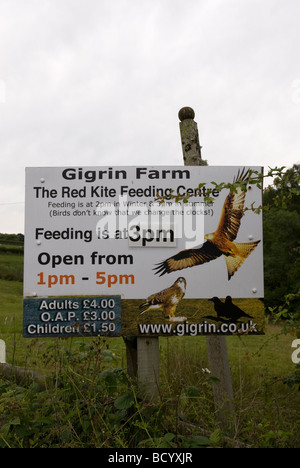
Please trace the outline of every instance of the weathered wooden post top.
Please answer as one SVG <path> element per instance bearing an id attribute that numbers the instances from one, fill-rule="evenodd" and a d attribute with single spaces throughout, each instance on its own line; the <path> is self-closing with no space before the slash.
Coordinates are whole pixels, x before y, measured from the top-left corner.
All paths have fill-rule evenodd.
<path id="1" fill-rule="evenodd" d="M 207 166 L 207 161 L 203 160 L 201 154 L 201 149 L 197 124 L 194 119 L 195 118 L 195 114 L 194 110 L 190 107 L 184 107 L 179 111 L 178 115 L 180 122 L 180 128 L 182 148 L 183 154 L 184 164 L 190 166 L 194 165 L 203 166 Z"/>

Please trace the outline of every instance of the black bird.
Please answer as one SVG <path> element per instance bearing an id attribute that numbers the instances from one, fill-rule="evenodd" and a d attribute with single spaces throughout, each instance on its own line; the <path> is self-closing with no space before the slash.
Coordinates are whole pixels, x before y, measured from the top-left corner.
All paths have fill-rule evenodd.
<path id="1" fill-rule="evenodd" d="M 236 321 L 243 317 L 249 318 L 253 318 L 253 317 L 249 315 L 234 304 L 233 304 L 231 296 L 227 296 L 225 300 L 225 305 L 228 312 L 228 315 L 231 319 Z"/>
<path id="2" fill-rule="evenodd" d="M 244 317 L 249 318 L 254 318 L 243 311 L 237 306 L 233 304 L 231 296 L 227 296 L 224 303 L 217 297 L 213 297 L 212 299 L 208 299 L 214 303 L 214 308 L 217 314 L 218 320 L 218 321 L 222 321 L 221 317 L 228 319 L 233 322 L 237 322 L 240 318 Z"/>
<path id="3" fill-rule="evenodd" d="M 219 322 L 221 317 L 227 317 L 226 311 L 225 309 L 225 305 L 218 297 L 214 297 L 210 299 L 208 299 L 208 300 L 214 303 L 214 310 L 216 311 L 218 320 Z"/>

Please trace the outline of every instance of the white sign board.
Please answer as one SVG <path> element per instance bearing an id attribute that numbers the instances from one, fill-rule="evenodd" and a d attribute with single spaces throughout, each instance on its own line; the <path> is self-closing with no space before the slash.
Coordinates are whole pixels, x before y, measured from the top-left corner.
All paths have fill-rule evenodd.
<path id="1" fill-rule="evenodd" d="M 152 295 L 171 288 L 184 292 L 184 300 L 220 298 L 263 298 L 263 284 L 262 217 L 247 208 L 261 205 L 261 190 L 252 184 L 246 192 L 241 189 L 235 194 L 230 194 L 228 188 L 218 192 L 215 184 L 234 181 L 238 179 L 247 180 L 249 167 L 181 167 L 85 167 L 26 168 L 26 201 L 24 297 L 28 299 L 45 297 L 88 296 L 120 296 L 122 300 L 136 300 L 143 302 Z M 211 199 L 204 200 L 209 190 Z M 251 170 L 262 171 L 259 166 Z M 181 277 L 181 283 L 175 283 Z"/>

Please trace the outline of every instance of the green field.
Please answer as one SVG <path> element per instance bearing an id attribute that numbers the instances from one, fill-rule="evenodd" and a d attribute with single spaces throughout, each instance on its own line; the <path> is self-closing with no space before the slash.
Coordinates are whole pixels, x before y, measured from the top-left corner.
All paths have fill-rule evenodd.
<path id="1" fill-rule="evenodd" d="M 195 446 L 200 442 L 198 428 L 205 427 L 211 433 L 210 444 L 214 446 L 225 446 L 218 432 L 214 412 L 210 376 L 204 370 L 209 367 L 206 352 L 206 340 L 204 336 L 186 337 L 160 337 L 160 362 L 161 394 L 158 406 L 149 417 L 147 404 L 143 403 L 138 408 L 134 399 L 130 405 L 126 403 L 127 387 L 115 377 L 118 369 L 126 367 L 125 347 L 122 338 L 110 338 L 26 339 L 22 337 L 22 282 L 0 279 L 0 338 L 7 343 L 7 362 L 46 374 L 55 375 L 60 372 L 60 383 L 50 397 L 44 393 L 34 393 L 34 399 L 29 391 L 14 389 L 7 390 L 5 380 L 0 378 L 0 408 L 7 425 L 2 425 L 0 414 L 0 443 L 3 434 L 2 446 L 28 445 L 37 447 L 41 444 L 56 446 L 90 446 L 92 442 L 87 442 L 87 430 L 91 429 L 95 446 L 123 447 L 130 446 L 184 446 L 188 441 Z M 296 369 L 291 360 L 293 336 L 283 334 L 280 327 L 267 323 L 265 336 L 227 336 L 227 343 L 235 397 L 236 417 L 235 428 L 231 436 L 235 440 L 241 440 L 252 447 L 299 447 L 299 394 L 297 386 L 290 387 L 284 382 Z M 1 253 L 1 272 L 12 270 L 21 274 L 22 255 Z M 29 437 L 15 433 L 30 414 L 39 428 L 37 433 Z M 195 427 L 192 437 L 179 432 L 178 416 Z M 95 389 L 104 382 L 111 384 L 104 389 L 109 393 L 102 395 L 101 411 Z M 49 442 L 40 425 L 50 428 L 50 418 L 55 437 Z M 56 405 L 57 417 L 53 424 L 52 405 Z M 12 407 L 9 392 L 16 400 L 16 407 Z M 43 422 L 38 423 L 38 415 L 42 412 Z M 15 423 L 7 426 L 10 415 Z M 124 400 L 117 399 L 124 394 Z M 32 406 L 32 397 L 36 403 Z M 23 403 L 18 407 L 19 399 Z M 132 409 L 137 408 L 133 416 Z M 67 392 L 72 392 L 72 399 Z M 102 428 L 103 435 L 97 425 Z"/>
<path id="2" fill-rule="evenodd" d="M 10 281 L 22 281 L 23 277 L 23 255 L 10 253 L 5 254 L 2 249 L 0 252 L 0 278 Z"/>

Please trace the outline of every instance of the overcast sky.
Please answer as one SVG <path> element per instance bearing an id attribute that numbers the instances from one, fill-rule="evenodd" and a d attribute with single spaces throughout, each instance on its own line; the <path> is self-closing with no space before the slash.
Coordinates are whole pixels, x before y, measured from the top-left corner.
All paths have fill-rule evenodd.
<path id="1" fill-rule="evenodd" d="M 299 52 L 300 36 L 300 0 L 4 0 L 0 1 L 0 232 L 24 232 L 24 208 L 25 166 L 182 165 L 178 112 L 181 107 L 190 106 L 195 110 L 203 156 L 210 165 L 238 165 L 289 166 L 299 161 L 300 66 Z"/>

